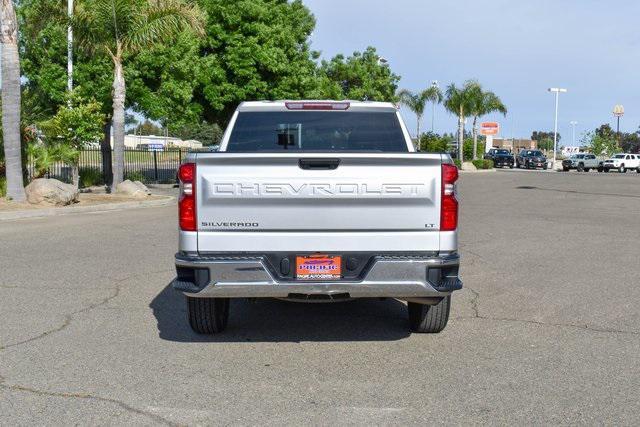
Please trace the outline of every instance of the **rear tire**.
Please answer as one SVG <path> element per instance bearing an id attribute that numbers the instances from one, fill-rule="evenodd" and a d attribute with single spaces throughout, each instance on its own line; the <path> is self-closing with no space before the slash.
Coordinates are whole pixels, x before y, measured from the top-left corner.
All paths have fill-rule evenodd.
<path id="1" fill-rule="evenodd" d="M 410 328 L 412 332 L 421 333 L 439 333 L 445 328 L 448 322 L 451 303 L 451 295 L 445 297 L 436 305 L 425 305 L 417 303 L 408 302 L 408 312 Z"/>
<path id="2" fill-rule="evenodd" d="M 193 331 L 199 334 L 215 334 L 224 331 L 227 325 L 229 314 L 229 298 L 197 298 L 187 297 L 187 303 L 189 323 Z"/>
<path id="3" fill-rule="evenodd" d="M 590 170 L 590 168 L 584 168 L 584 172 L 589 172 Z"/>

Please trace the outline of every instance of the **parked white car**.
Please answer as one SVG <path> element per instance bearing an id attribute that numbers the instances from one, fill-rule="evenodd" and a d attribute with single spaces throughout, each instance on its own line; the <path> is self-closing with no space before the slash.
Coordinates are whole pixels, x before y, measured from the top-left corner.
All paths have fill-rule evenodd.
<path id="1" fill-rule="evenodd" d="M 619 153 L 614 155 L 610 158 L 604 160 L 603 165 L 604 171 L 608 173 L 610 169 L 617 169 L 619 172 L 624 173 L 628 170 L 632 170 L 634 169 L 640 174 L 640 154 Z"/>

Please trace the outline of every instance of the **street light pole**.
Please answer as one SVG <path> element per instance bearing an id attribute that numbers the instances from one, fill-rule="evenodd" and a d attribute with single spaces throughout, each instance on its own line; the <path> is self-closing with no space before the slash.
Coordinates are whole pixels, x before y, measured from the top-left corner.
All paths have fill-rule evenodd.
<path id="1" fill-rule="evenodd" d="M 67 88 L 70 93 L 73 88 L 73 32 L 71 24 L 69 24 L 67 34 Z M 68 11 L 68 18 L 71 19 L 73 15 L 73 0 L 67 0 Z"/>
<path id="2" fill-rule="evenodd" d="M 572 144 L 575 148 L 576 141 L 575 143 L 575 132 L 576 126 L 578 122 L 576 121 L 570 121 L 570 125 L 572 126 Z"/>
<path id="3" fill-rule="evenodd" d="M 554 129 L 553 152 L 553 168 L 555 168 L 556 159 L 557 143 L 557 131 L 558 119 L 558 115 L 559 93 L 566 93 L 568 89 L 562 88 L 549 88 L 548 91 L 554 93 L 555 93 L 555 114 Z"/>

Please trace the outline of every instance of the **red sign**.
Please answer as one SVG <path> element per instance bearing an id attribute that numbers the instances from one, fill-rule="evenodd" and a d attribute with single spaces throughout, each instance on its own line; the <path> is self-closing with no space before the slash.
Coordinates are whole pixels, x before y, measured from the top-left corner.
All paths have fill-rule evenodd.
<path id="1" fill-rule="evenodd" d="M 483 135 L 495 135 L 499 133 L 499 124 L 495 122 L 485 122 L 480 124 L 480 133 Z"/>

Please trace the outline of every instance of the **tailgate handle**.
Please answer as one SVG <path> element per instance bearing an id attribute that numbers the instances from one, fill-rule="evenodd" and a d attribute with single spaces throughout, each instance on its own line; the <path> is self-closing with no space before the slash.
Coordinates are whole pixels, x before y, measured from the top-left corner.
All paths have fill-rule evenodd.
<path id="1" fill-rule="evenodd" d="M 340 163 L 340 159 L 322 158 L 309 158 L 307 159 L 299 159 L 299 168 L 307 170 L 332 170 L 337 169 Z"/>

